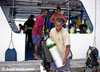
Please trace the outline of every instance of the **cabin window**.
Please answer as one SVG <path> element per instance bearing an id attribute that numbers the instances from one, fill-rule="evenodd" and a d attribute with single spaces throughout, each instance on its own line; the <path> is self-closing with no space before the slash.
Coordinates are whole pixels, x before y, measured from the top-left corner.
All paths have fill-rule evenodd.
<path id="1" fill-rule="evenodd" d="M 76 33 L 81 34 L 88 34 L 92 33 L 93 29 L 93 26 L 87 12 L 85 9 L 85 8 L 82 3 L 81 1 L 69 1 L 68 9 L 67 11 L 66 9 L 64 14 L 68 20 L 68 23 L 66 25 L 70 34 L 78 34 Z"/>

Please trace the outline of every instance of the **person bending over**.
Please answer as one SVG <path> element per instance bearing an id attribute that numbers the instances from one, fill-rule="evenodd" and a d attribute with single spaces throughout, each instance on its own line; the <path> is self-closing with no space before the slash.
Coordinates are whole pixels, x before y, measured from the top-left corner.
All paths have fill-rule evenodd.
<path id="1" fill-rule="evenodd" d="M 57 47 L 58 50 L 63 60 L 63 67 L 59 68 L 57 68 L 54 62 L 51 62 L 50 65 L 50 71 L 52 72 L 56 72 L 56 70 L 60 71 L 60 72 L 69 70 L 70 68 L 70 57 L 69 59 L 70 55 L 70 51 L 69 53 L 70 49 L 70 40 L 69 35 L 67 29 L 66 29 L 62 27 L 64 22 L 65 21 L 61 18 L 57 18 L 55 22 L 55 28 L 52 28 L 49 35 L 52 40 L 56 43 Z"/>

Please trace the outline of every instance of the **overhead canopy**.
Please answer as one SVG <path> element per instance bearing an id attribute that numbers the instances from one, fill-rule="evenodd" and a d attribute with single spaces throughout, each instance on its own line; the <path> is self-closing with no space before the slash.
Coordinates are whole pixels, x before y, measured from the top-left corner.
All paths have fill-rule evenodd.
<path id="1" fill-rule="evenodd" d="M 80 10 L 80 11 L 84 9 L 81 7 L 81 4 L 79 0 L 0 0 L 0 5 L 4 7 L 8 7 L 12 9 L 14 4 L 14 13 L 16 18 L 26 18 L 31 14 L 35 14 L 33 15 L 38 16 L 40 13 L 42 8 L 43 9 L 50 9 L 52 11 L 54 8 L 55 10 L 57 6 L 60 6 L 63 12 L 64 9 L 64 15 L 67 16 L 68 16 L 68 10 Z"/>

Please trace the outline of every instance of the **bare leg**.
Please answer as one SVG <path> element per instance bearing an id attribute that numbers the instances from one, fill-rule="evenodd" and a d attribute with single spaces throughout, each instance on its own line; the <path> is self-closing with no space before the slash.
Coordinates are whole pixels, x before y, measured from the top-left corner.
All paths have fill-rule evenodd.
<path id="1" fill-rule="evenodd" d="M 39 55 L 37 53 L 38 48 L 38 44 L 35 44 L 35 55 Z"/>
<path id="2" fill-rule="evenodd" d="M 38 49 L 38 44 L 35 44 L 35 51 L 34 58 L 36 59 L 40 59 L 40 58 L 37 53 Z"/>

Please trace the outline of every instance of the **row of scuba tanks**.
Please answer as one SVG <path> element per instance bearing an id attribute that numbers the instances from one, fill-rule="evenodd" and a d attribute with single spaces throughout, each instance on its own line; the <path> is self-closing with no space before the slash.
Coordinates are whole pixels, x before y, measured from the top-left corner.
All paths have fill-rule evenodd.
<path id="1" fill-rule="evenodd" d="M 82 24 L 77 26 L 72 24 L 71 23 L 68 27 L 70 35 L 71 34 L 79 33 L 80 35 L 80 33 L 87 34 L 91 33 L 92 29 L 92 27 L 91 27 L 87 24 Z"/>
<path id="2" fill-rule="evenodd" d="M 69 29 L 69 33 L 72 34 L 77 34 L 75 33 L 79 34 L 82 33 L 86 34 L 90 34 L 91 32 L 90 28 L 84 29 L 82 29 L 78 28 L 80 27 L 76 28 L 73 27 Z"/>

